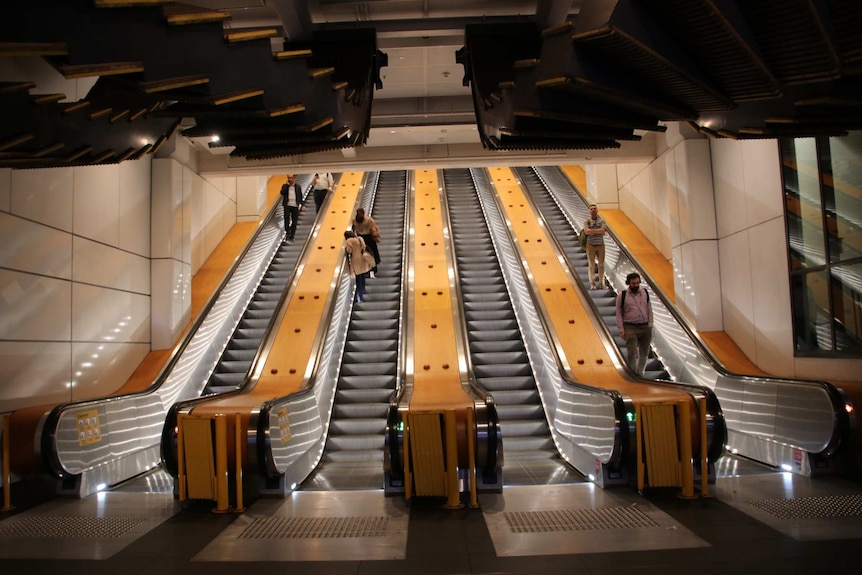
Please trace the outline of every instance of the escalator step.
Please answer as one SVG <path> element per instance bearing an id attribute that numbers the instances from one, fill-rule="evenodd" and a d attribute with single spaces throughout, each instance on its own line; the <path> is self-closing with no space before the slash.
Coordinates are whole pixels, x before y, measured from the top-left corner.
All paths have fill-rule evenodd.
<path id="1" fill-rule="evenodd" d="M 535 390 L 536 384 L 534 377 L 530 374 L 525 376 L 480 377 L 477 377 L 477 382 L 493 394 L 499 391 L 528 390 Z"/>
<path id="2" fill-rule="evenodd" d="M 382 390 L 391 392 L 394 388 L 396 380 L 396 368 L 394 363 L 389 370 L 389 374 L 374 372 L 366 374 L 346 374 L 348 364 L 343 367 L 341 376 L 339 379 L 339 386 L 340 390 Z"/>
<path id="3" fill-rule="evenodd" d="M 525 353 L 524 345 L 520 339 L 514 339 L 512 340 L 490 341 L 476 341 L 471 343 L 470 347 L 472 353 L 484 353 L 521 352 Z"/>
<path id="4" fill-rule="evenodd" d="M 383 450 L 385 442 L 385 436 L 383 430 L 378 433 L 368 434 L 332 435 L 328 437 L 327 443 L 327 447 L 331 454 L 336 451 L 356 451 Z"/>
<path id="5" fill-rule="evenodd" d="M 549 436 L 548 424 L 543 420 L 526 420 L 520 419 L 518 420 L 508 420 L 501 422 L 504 441 L 508 438 L 515 437 Z"/>
<path id="6" fill-rule="evenodd" d="M 540 403 L 540 397 L 537 389 L 529 390 L 500 390 L 493 393 L 494 400 L 499 410 L 499 406 L 527 404 L 532 403 Z"/>
<path id="7" fill-rule="evenodd" d="M 357 364 L 370 364 L 372 365 L 384 363 L 394 365 L 397 360 L 397 350 L 393 349 L 387 349 L 385 350 L 358 351 L 346 350 L 342 360 L 344 363 Z"/>
<path id="8" fill-rule="evenodd" d="M 333 413 L 333 417 L 342 418 L 372 418 L 376 417 L 383 418 L 387 417 L 389 409 L 388 396 L 386 401 L 374 403 L 336 403 Z"/>
<path id="9" fill-rule="evenodd" d="M 381 444 L 379 449 L 360 450 L 327 450 L 321 460 L 325 463 L 365 463 L 376 462 L 380 464 L 381 468 L 381 475 L 383 472 L 384 450 L 383 440 L 381 440 Z"/>
<path id="10" fill-rule="evenodd" d="M 257 352 L 257 350 L 253 348 L 247 349 L 234 349 L 228 348 L 222 356 L 222 361 L 239 361 L 252 362 Z"/>
<path id="11" fill-rule="evenodd" d="M 542 437 L 524 436 L 512 436 L 506 437 L 504 434 L 503 438 L 506 454 L 513 454 L 520 451 L 523 452 L 527 451 L 550 450 L 555 449 L 553 441 L 548 434 Z"/>
<path id="12" fill-rule="evenodd" d="M 482 364 L 480 363 L 474 364 L 474 372 L 477 378 L 496 377 L 529 376 L 532 377 L 532 370 L 528 362 L 516 363 L 512 363 L 494 362 L 496 363 Z"/>
<path id="13" fill-rule="evenodd" d="M 467 329 L 471 331 L 486 331 L 490 332 L 509 331 L 513 330 L 517 332 L 517 324 L 513 318 L 507 320 L 503 319 L 499 320 L 481 321 L 467 321 Z"/>
<path id="14" fill-rule="evenodd" d="M 210 379 L 210 386 L 215 385 L 221 386 L 236 387 L 240 386 L 243 382 L 246 376 L 246 372 L 239 373 L 229 373 L 213 374 Z"/>
<path id="15" fill-rule="evenodd" d="M 516 419 L 522 419 L 545 418 L 544 410 L 540 403 L 526 404 L 521 404 L 503 405 L 496 401 L 497 393 L 494 393 L 495 401 L 497 408 L 497 412 L 501 422 Z"/>
<path id="16" fill-rule="evenodd" d="M 216 373 L 220 374 L 227 373 L 237 373 L 246 374 L 251 367 L 251 361 L 227 361 L 223 358 L 218 364 L 216 368 Z"/>
<path id="17" fill-rule="evenodd" d="M 515 318 L 514 312 L 510 307 L 509 309 L 489 310 L 471 310 L 467 315 L 469 323 L 475 326 L 478 322 L 507 321 L 514 321 Z"/>
<path id="18" fill-rule="evenodd" d="M 397 341 L 389 339 L 351 339 L 346 342 L 345 352 L 391 352 L 397 354 Z"/>
<path id="19" fill-rule="evenodd" d="M 330 433 L 335 434 L 351 434 L 378 435 L 383 436 L 386 426 L 386 422 L 385 418 L 347 418 L 345 419 L 333 419 L 330 423 Z"/>
<path id="20" fill-rule="evenodd" d="M 473 354 L 474 360 L 474 364 L 485 366 L 501 365 L 506 366 L 512 366 L 514 372 L 524 375 L 521 365 L 526 365 L 529 369 L 529 359 L 524 349 L 512 352 L 480 352 Z"/>
<path id="21" fill-rule="evenodd" d="M 393 391 L 392 389 L 385 389 L 374 388 L 370 389 L 337 389 L 336 394 L 337 402 L 352 403 L 361 403 L 365 404 L 372 403 L 388 403 Z"/>
<path id="22" fill-rule="evenodd" d="M 265 328 L 251 328 L 247 329 L 239 328 L 236 331 L 236 336 L 246 339 L 254 339 L 258 341 L 262 339 L 265 334 Z"/>

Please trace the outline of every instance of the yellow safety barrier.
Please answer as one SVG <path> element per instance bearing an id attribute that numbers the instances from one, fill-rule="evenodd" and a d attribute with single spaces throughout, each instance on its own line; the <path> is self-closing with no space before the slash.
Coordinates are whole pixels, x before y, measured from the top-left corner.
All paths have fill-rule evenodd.
<path id="1" fill-rule="evenodd" d="M 403 458 L 405 489 L 405 498 L 408 502 L 412 497 L 413 492 L 412 483 L 411 438 L 410 419 L 409 414 L 405 414 L 403 421 L 404 425 L 403 438 Z"/>
<path id="2" fill-rule="evenodd" d="M 234 510 L 238 512 L 244 511 L 243 498 L 242 449 L 242 437 L 241 414 L 237 413 L 235 416 L 235 452 L 236 504 Z"/>
<path id="3" fill-rule="evenodd" d="M 414 494 L 418 496 L 447 496 L 446 508 L 455 509 L 463 507 L 460 498 L 460 487 L 461 483 L 459 463 L 458 418 L 456 409 L 449 409 L 442 411 L 407 414 L 403 438 L 404 457 L 405 497 L 409 501 Z M 467 412 L 467 457 L 469 461 L 470 507 L 478 507 L 475 465 L 475 439 L 474 435 L 475 417 L 473 409 L 469 408 Z"/>
<path id="4" fill-rule="evenodd" d="M 707 498 L 711 497 L 708 490 L 708 460 L 707 445 L 706 406 L 706 398 L 700 398 L 698 402 L 700 418 L 701 456 L 701 497 Z"/>
<path id="5" fill-rule="evenodd" d="M 231 510 L 229 490 L 227 414 L 216 414 L 212 417 L 206 416 L 182 415 L 178 417 L 177 439 L 178 443 L 178 456 L 179 498 L 182 502 L 187 499 L 208 499 L 216 501 L 214 512 L 243 511 L 242 484 L 242 471 L 240 414 L 236 414 L 235 438 L 236 460 L 235 476 L 236 480 L 236 506 Z"/>
<path id="6" fill-rule="evenodd" d="M 445 425 L 445 437 L 447 492 L 448 498 L 445 507 L 448 509 L 457 509 L 464 506 L 460 501 L 459 476 L 458 465 L 458 449 L 456 412 L 450 409 L 445 411 L 444 417 Z"/>
<path id="7" fill-rule="evenodd" d="M 215 465 L 213 453 L 213 443 L 212 420 L 207 417 L 202 418 L 188 415 L 178 418 L 178 448 L 183 455 L 177 459 L 181 462 L 179 475 L 181 482 L 180 495 L 181 499 L 215 499 Z"/>
<path id="8" fill-rule="evenodd" d="M 679 461 L 680 476 L 682 491 L 681 498 L 692 499 L 695 497 L 694 492 L 693 465 L 691 427 L 691 410 L 689 401 L 682 401 L 678 404 L 680 425 L 678 429 L 680 436 Z"/>
<path id="9" fill-rule="evenodd" d="M 411 413 L 407 416 L 410 422 L 411 440 L 411 450 L 407 455 L 411 461 L 414 488 L 416 496 L 445 496 L 447 489 L 444 457 L 443 432 L 440 411 L 429 413 Z"/>
<path id="10" fill-rule="evenodd" d="M 8 414 L 3 416 L 2 431 L 2 449 L 3 487 L 3 506 L 2 511 L 5 512 L 14 508 L 11 504 L 11 482 L 10 459 L 10 422 L 11 418 Z"/>
<path id="11" fill-rule="evenodd" d="M 477 495 L 476 474 L 475 462 L 476 460 L 475 435 L 475 415 L 473 407 L 467 409 L 467 430 L 468 452 L 470 487 L 470 508 L 479 508 Z"/>
<path id="12" fill-rule="evenodd" d="M 215 512 L 222 513 L 229 511 L 228 479 L 227 468 L 227 437 L 226 416 L 218 413 L 215 417 L 215 495 L 216 505 Z"/>
<path id="13" fill-rule="evenodd" d="M 652 487 L 682 487 L 681 497 L 694 498 L 692 442 L 690 420 L 690 403 L 684 400 L 679 402 L 636 405 L 636 436 L 637 482 L 638 491 L 642 491 L 647 484 Z M 702 436 L 706 432 L 702 429 Z"/>

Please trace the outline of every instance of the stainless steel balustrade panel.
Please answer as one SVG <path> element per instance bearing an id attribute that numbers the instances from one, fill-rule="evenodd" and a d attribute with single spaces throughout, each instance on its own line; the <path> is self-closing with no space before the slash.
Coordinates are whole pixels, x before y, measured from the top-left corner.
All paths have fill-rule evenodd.
<path id="1" fill-rule="evenodd" d="M 343 265 L 336 295 L 336 301 L 317 366 L 310 394 L 304 393 L 286 397 L 271 405 L 267 447 L 270 451 L 269 458 L 273 461 L 278 472 L 283 474 L 285 485 L 299 484 L 316 468 L 322 456 L 330 420 L 352 306 L 353 292 L 349 271 Z M 287 413 L 290 436 L 287 441 L 282 441 L 285 421 L 279 419 L 278 414 L 283 411 Z"/>
<path id="2" fill-rule="evenodd" d="M 473 169 L 472 173 L 509 291 L 517 319 L 537 382 L 540 395 L 550 422 L 553 440 L 563 458 L 585 475 L 595 474 L 596 461 L 604 464 L 609 462 L 613 452 L 617 430 L 613 400 L 605 394 L 591 392 L 568 385 L 561 375 L 557 356 L 551 351 L 555 345 L 549 340 L 525 279 L 520 262 L 509 237 L 507 226 L 500 212 L 486 171 Z"/>
<path id="3" fill-rule="evenodd" d="M 814 454 L 822 452 L 831 442 L 835 424 L 833 406 L 827 391 L 818 383 L 786 379 L 728 375 L 721 372 L 705 354 L 666 306 L 659 296 L 651 299 L 654 317 L 653 346 L 674 380 L 706 386 L 713 390 L 719 400 L 728 427 L 728 447 L 747 457 L 772 465 L 777 465 L 792 458 L 794 449 Z M 536 171 L 567 216 L 580 230 L 580 223 L 589 217 L 588 207 L 557 167 L 537 167 Z M 638 270 L 609 234 L 606 238 L 606 274 L 614 286 L 623 286 L 627 273 Z M 811 470 L 803 461 L 795 471 L 805 474 Z"/>

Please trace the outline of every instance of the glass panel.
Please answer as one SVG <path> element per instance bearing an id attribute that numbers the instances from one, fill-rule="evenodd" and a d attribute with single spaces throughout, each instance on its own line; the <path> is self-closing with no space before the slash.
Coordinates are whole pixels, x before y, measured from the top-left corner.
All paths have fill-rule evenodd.
<path id="1" fill-rule="evenodd" d="M 822 226 L 822 214 L 818 176 L 818 166 L 815 140 L 811 138 L 802 138 L 782 142 L 782 159 L 784 170 L 785 197 L 792 270 L 822 265 L 826 263 Z"/>
<path id="2" fill-rule="evenodd" d="M 829 138 L 829 167 L 824 166 L 824 171 L 832 174 L 824 173 L 824 202 L 826 206 L 827 231 L 829 235 L 830 262 L 844 261 L 862 256 L 862 132 L 851 132 L 848 137 Z"/>
<path id="3" fill-rule="evenodd" d="M 832 277 L 833 313 L 835 325 L 835 346 L 837 351 L 846 351 L 857 352 L 862 350 L 862 262 L 853 265 L 837 266 L 832 268 Z"/>
<path id="4" fill-rule="evenodd" d="M 791 291 L 796 348 L 798 352 L 827 351 L 832 351 L 832 320 L 828 298 L 829 284 L 826 270 L 791 275 Z"/>

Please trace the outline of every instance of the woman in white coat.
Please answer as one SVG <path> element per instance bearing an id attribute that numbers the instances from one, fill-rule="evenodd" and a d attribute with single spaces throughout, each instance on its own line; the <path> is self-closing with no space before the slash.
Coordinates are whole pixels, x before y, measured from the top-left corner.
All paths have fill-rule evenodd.
<path id="1" fill-rule="evenodd" d="M 369 253 L 367 259 L 365 256 L 365 250 L 366 246 L 363 238 L 358 236 L 352 231 L 347 230 L 344 234 L 345 240 L 345 251 L 347 255 L 349 268 L 352 276 L 356 278 L 355 302 L 360 302 L 363 300 L 366 284 L 366 277 L 373 267 L 374 257 Z"/>

